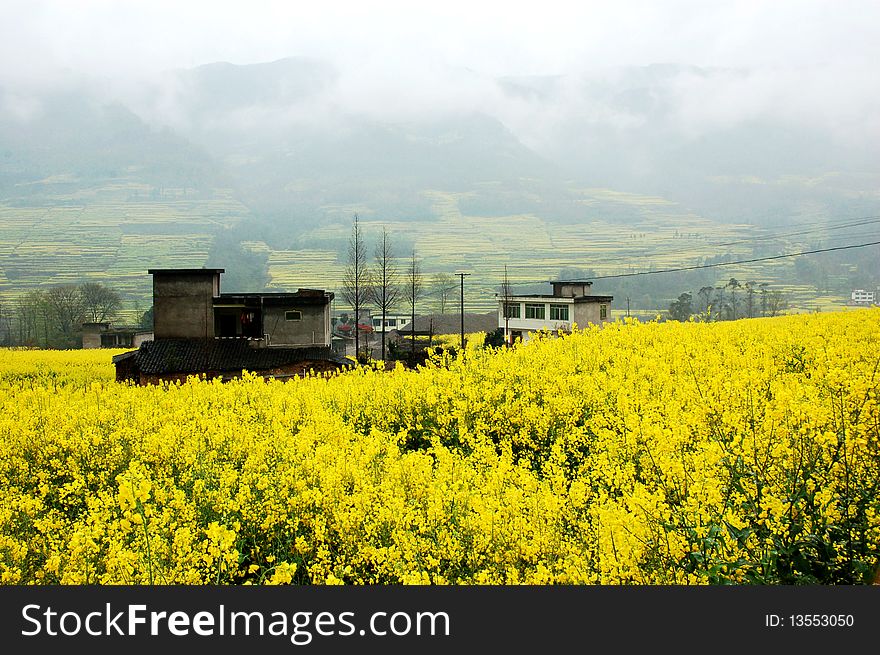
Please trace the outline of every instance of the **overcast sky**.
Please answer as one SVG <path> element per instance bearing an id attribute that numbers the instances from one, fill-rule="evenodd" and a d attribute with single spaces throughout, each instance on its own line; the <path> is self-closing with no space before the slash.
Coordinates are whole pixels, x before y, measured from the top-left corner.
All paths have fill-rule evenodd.
<path id="1" fill-rule="evenodd" d="M 342 61 L 366 57 L 384 62 L 391 70 L 405 65 L 408 60 L 434 60 L 476 68 L 488 74 L 559 73 L 594 65 L 620 65 L 677 62 L 703 66 L 800 67 L 873 64 L 880 60 L 880 5 L 877 1 L 755 0 L 716 2 L 677 0 L 579 2 L 547 0 L 540 2 L 447 1 L 435 3 L 337 0 L 331 3 L 279 1 L 157 0 L 4 0 L 0 7 L 0 57 L 4 75 L 26 76 L 59 67 L 100 74 L 143 72 L 222 61 L 245 64 L 304 54 Z"/>
<path id="2" fill-rule="evenodd" d="M 339 93 L 346 100 L 383 108 L 405 95 L 411 111 L 446 103 L 478 106 L 493 101 L 489 88 L 469 88 L 449 70 L 466 69 L 480 76 L 539 74 L 577 74 L 620 66 L 674 63 L 749 70 L 747 78 L 728 77 L 705 84 L 699 80 L 680 81 L 682 121 L 694 125 L 735 121 L 768 111 L 851 128 L 864 124 L 868 134 L 880 135 L 880 26 L 880 3 L 875 0 L 752 0 L 709 2 L 705 0 L 488 2 L 479 0 L 438 2 L 339 0 L 329 3 L 258 0 L 227 2 L 216 0 L 2 0 L 0 7 L 0 83 L 22 87 L 57 83 L 71 72 L 112 80 L 131 80 L 175 68 L 187 68 L 220 60 L 243 65 L 297 55 L 330 60 L 341 72 Z"/>

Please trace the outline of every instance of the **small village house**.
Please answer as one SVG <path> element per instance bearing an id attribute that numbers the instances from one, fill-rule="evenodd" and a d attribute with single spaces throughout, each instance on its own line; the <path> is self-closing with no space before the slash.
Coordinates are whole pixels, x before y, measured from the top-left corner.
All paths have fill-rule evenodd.
<path id="1" fill-rule="evenodd" d="M 876 302 L 876 292 L 862 289 L 856 289 L 851 292 L 851 302 L 855 304 L 870 304 Z"/>
<path id="2" fill-rule="evenodd" d="M 411 319 L 410 315 L 395 315 L 387 314 L 384 319 L 384 325 L 382 315 L 372 316 L 372 328 L 375 333 L 388 333 L 395 330 L 399 330 L 405 325 L 409 323 Z"/>
<path id="3" fill-rule="evenodd" d="M 83 349 L 106 348 L 127 348 L 132 347 L 137 348 L 146 341 L 153 339 L 153 332 L 139 327 L 127 326 L 114 326 L 109 322 L 91 322 L 82 324 L 82 345 Z"/>
<path id="4" fill-rule="evenodd" d="M 542 330 L 559 331 L 568 331 L 575 325 L 585 328 L 588 324 L 601 325 L 611 320 L 611 304 L 614 296 L 591 294 L 592 281 L 553 281 L 551 295 L 534 294 L 498 296 L 497 326 L 505 330 L 505 338 L 509 343 L 519 338 L 525 342 L 529 340 L 531 333 Z"/>
<path id="5" fill-rule="evenodd" d="M 132 380 L 141 384 L 153 383 L 163 380 L 182 380 L 191 375 L 228 378 L 239 376 L 244 369 L 269 377 L 283 377 L 335 370 L 351 365 L 350 361 L 334 354 L 331 349 L 330 309 L 333 293 L 315 289 L 300 289 L 293 293 L 220 293 L 220 277 L 225 269 L 149 269 L 153 279 L 153 307 L 154 319 L 153 340 L 143 342 L 137 350 L 114 357 L 118 380 Z"/>
<path id="6" fill-rule="evenodd" d="M 331 319 L 331 344 L 334 352 L 343 356 L 356 357 L 355 348 L 355 329 L 357 330 L 362 353 L 369 351 L 369 345 L 374 332 L 368 312 L 362 312 L 360 321 L 355 323 L 353 313 L 345 311 L 336 313 Z"/>

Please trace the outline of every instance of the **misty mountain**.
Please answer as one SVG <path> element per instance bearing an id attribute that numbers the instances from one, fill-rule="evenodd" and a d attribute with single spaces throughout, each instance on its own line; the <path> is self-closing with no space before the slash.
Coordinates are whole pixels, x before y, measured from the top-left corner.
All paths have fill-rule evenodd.
<path id="1" fill-rule="evenodd" d="M 29 98 L 31 109 L 23 114 L 9 110 L 22 95 L 15 89 L 0 90 L 0 188 L 7 198 L 26 195 L 38 202 L 40 194 L 121 177 L 157 186 L 177 186 L 197 190 L 229 186 L 259 220 L 306 225 L 322 220 L 327 207 L 358 208 L 389 219 L 431 220 L 431 202 L 425 190 L 467 191 L 468 210 L 486 215 L 537 213 L 547 220 L 576 222 L 587 217 L 577 189 L 606 188 L 665 197 L 711 218 L 741 222 L 778 222 L 802 215 L 864 213 L 876 205 L 875 190 L 880 171 L 869 142 L 842 139 L 826 126 L 791 119 L 783 112 L 766 110 L 749 99 L 754 83 L 749 71 L 700 68 L 670 64 L 602 70 L 576 75 L 486 78 L 468 70 L 450 70 L 444 83 L 471 90 L 461 100 L 431 111 L 408 112 L 369 97 L 353 98 L 343 92 L 347 79 L 329 63 L 307 58 L 290 58 L 264 64 L 238 65 L 219 63 L 170 72 L 139 85 L 136 92 L 109 96 L 84 83 Z"/>
<path id="2" fill-rule="evenodd" d="M 233 175 L 243 199 L 259 216 L 294 218 L 324 205 L 353 205 L 370 209 L 389 219 L 417 220 L 430 218 L 430 203 L 421 192 L 430 189 L 466 191 L 483 182 L 514 184 L 520 177 L 550 179 L 559 174 L 555 166 L 522 144 L 498 119 L 478 110 L 409 120 L 383 120 L 337 104 L 336 95 L 339 73 L 326 63 L 303 58 L 290 58 L 270 63 L 241 66 L 215 64 L 173 73 L 170 107 L 165 114 L 178 131 L 213 155 Z"/>
<path id="3" fill-rule="evenodd" d="M 794 220 L 799 214 L 824 210 L 833 215 L 876 210 L 874 191 L 880 178 L 880 164 L 869 140 L 835 133 L 829 126 L 793 118 L 801 108 L 789 107 L 792 117 L 777 108 L 756 110 L 750 94 L 756 84 L 747 70 L 711 69 L 667 64 L 600 71 L 592 76 L 541 76 L 501 78 L 497 83 L 505 96 L 526 106 L 535 123 L 547 127 L 526 130 L 528 143 L 584 184 L 663 196 L 717 219 L 752 222 L 779 221 L 782 216 Z"/>
<path id="4" fill-rule="evenodd" d="M 115 179 L 124 178 L 159 187 L 168 186 L 202 189 L 219 184 L 220 172 L 211 156 L 187 139 L 166 128 L 150 126 L 128 108 L 118 103 L 104 103 L 89 94 L 77 90 L 44 94 L 28 117 L 16 117 L 0 113 L 0 189 L 7 198 L 27 197 L 39 204 L 41 195 L 73 191 Z M 0 107 L 3 103 L 4 90 L 0 90 Z"/>
<path id="5" fill-rule="evenodd" d="M 225 113 L 246 110 L 251 107 L 288 106 L 302 102 L 334 83 L 338 77 L 336 71 L 327 63 L 305 58 L 286 58 L 272 62 L 240 66 L 225 62 L 220 62 L 172 72 L 177 92 L 183 96 L 182 108 L 191 121 L 209 125 L 215 119 Z"/>

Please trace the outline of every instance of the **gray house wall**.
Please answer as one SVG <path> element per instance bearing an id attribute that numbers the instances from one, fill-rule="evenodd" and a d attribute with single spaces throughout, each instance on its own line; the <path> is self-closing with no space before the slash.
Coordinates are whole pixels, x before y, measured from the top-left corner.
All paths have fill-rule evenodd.
<path id="1" fill-rule="evenodd" d="M 219 293 L 219 272 L 211 270 L 182 273 L 178 272 L 164 274 L 159 271 L 153 272 L 154 332 L 155 339 L 172 338 L 214 338 L 213 297 Z"/>
<path id="2" fill-rule="evenodd" d="M 153 339 L 153 333 L 145 330 L 140 330 L 135 327 L 123 327 L 113 328 L 110 322 L 84 323 L 82 327 L 82 349 L 129 347 L 137 348 L 145 341 Z"/>
<path id="3" fill-rule="evenodd" d="M 610 320 L 611 314 L 611 303 L 587 302 L 574 303 L 573 320 L 579 327 L 585 327 L 590 323 L 597 325 Z M 600 319 L 600 305 L 604 303 L 607 307 L 607 315 L 604 321 Z"/>
<path id="4" fill-rule="evenodd" d="M 263 329 L 268 338 L 268 346 L 279 346 L 284 345 L 291 346 L 312 344 L 330 346 L 330 304 L 299 304 L 293 302 L 289 305 L 280 305 L 264 306 L 263 312 Z M 285 315 L 289 311 L 300 311 L 302 320 L 296 321 L 286 320 Z"/>
<path id="5" fill-rule="evenodd" d="M 553 295 L 557 297 L 566 297 L 570 298 L 590 295 L 592 284 L 591 282 L 564 282 L 552 281 Z"/>
<path id="6" fill-rule="evenodd" d="M 82 349 L 92 349 L 101 348 L 101 333 L 105 331 L 109 328 L 110 323 L 84 323 L 82 327 Z"/>
<path id="7" fill-rule="evenodd" d="M 153 279 L 154 317 L 154 336 L 155 340 L 170 339 L 211 339 L 217 337 L 246 337 L 254 340 L 253 346 L 330 346 L 330 303 L 334 295 L 321 290 L 300 288 L 295 294 L 220 294 L 220 275 L 224 269 L 150 269 Z M 254 314 L 252 321 L 245 324 L 241 318 L 242 313 Z M 299 312 L 298 320 L 288 320 L 286 312 Z"/>

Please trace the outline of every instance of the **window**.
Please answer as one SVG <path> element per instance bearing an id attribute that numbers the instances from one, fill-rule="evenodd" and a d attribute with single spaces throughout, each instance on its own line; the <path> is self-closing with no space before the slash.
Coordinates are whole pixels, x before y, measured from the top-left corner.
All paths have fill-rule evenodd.
<path id="1" fill-rule="evenodd" d="M 385 322 L 385 326 L 388 327 L 392 327 L 392 328 L 397 326 L 397 320 L 395 319 L 386 319 Z"/>
<path id="2" fill-rule="evenodd" d="M 520 304 L 516 303 L 517 304 L 505 304 L 505 317 L 508 318 L 517 318 L 517 319 L 521 317 L 520 309 Z"/>
<path id="3" fill-rule="evenodd" d="M 525 319 L 537 319 L 541 320 L 545 319 L 545 305 L 541 304 L 525 304 Z"/>
<path id="4" fill-rule="evenodd" d="M 285 319 L 288 321 L 298 321 L 302 320 L 302 313 L 296 309 L 291 311 L 285 311 Z"/>
<path id="5" fill-rule="evenodd" d="M 607 305 L 603 304 L 601 304 L 599 308 L 600 310 L 600 320 L 606 320 L 607 318 Z"/>
<path id="6" fill-rule="evenodd" d="M 550 304 L 550 320 L 569 321 L 569 306 L 566 304 Z"/>

